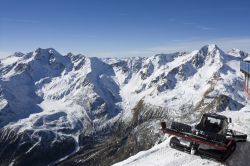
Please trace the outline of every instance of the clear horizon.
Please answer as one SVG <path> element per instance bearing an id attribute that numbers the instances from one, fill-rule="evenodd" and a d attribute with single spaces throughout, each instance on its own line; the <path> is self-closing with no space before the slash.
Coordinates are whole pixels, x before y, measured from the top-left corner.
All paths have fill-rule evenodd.
<path id="1" fill-rule="evenodd" d="M 207 44 L 217 44 L 222 50 L 227 51 L 233 48 L 237 48 L 250 53 L 250 22 L 249 18 L 250 12 L 250 1 L 246 0 L 237 1 L 235 0 L 212 0 L 208 1 L 192 0 L 187 1 L 183 0 L 178 0 L 174 1 L 168 0 L 97 0 L 45 0 L 41 1 L 24 0 L 20 1 L 16 0 L 0 0 L 0 58 L 7 56 L 18 51 L 25 53 L 32 51 L 39 47 L 44 48 L 53 48 L 63 54 L 70 52 L 76 54 L 80 53 L 87 56 L 108 57 L 143 56 L 148 56 L 160 53 L 167 53 L 179 51 L 189 51 L 196 50 Z"/>

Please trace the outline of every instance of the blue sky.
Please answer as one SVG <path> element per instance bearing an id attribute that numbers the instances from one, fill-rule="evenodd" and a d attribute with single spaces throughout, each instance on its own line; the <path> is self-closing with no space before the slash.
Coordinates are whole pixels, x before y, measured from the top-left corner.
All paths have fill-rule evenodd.
<path id="1" fill-rule="evenodd" d="M 110 56 L 114 57 L 135 56 L 149 56 L 158 53 L 165 53 L 177 51 L 189 51 L 194 49 L 198 49 L 202 46 L 209 43 L 214 43 L 225 50 L 235 47 L 250 52 L 250 0 L 0 0 L 0 58 L 16 51 L 27 52 L 32 51 L 39 47 L 45 48 L 52 47 L 65 55 L 67 52 L 80 53 L 90 56 L 94 56 L 105 57 Z"/>

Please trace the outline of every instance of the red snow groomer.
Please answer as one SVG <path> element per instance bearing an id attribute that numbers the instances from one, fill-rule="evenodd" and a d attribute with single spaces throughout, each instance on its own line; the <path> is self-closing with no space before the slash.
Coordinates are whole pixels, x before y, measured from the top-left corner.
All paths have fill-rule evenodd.
<path id="1" fill-rule="evenodd" d="M 223 162 L 233 153 L 236 148 L 236 142 L 247 142 L 247 135 L 239 132 L 228 129 L 228 124 L 231 123 L 231 118 L 213 113 L 207 113 L 202 116 L 201 120 L 198 124 L 193 127 L 189 125 L 177 122 L 173 122 L 168 129 L 166 122 L 161 122 L 161 126 L 162 126 L 161 130 L 165 133 L 169 134 L 174 136 L 170 140 L 170 146 L 173 148 L 203 157 L 207 158 L 211 158 L 221 162 Z"/>

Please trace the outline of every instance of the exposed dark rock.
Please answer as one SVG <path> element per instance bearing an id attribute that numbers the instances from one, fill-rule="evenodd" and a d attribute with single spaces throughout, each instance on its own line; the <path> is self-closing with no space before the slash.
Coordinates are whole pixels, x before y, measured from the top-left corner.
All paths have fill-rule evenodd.
<path id="1" fill-rule="evenodd" d="M 1 129 L 0 132 L 1 137 L 0 138 L 0 165 L 8 165 L 12 164 L 14 166 L 27 166 L 25 165 L 42 166 L 47 165 L 52 162 L 61 158 L 73 152 L 76 145 L 75 141 L 72 137 L 59 135 L 51 131 L 41 131 L 35 132 L 27 130 L 23 132 L 18 134 L 17 131 L 14 131 L 6 129 Z"/>

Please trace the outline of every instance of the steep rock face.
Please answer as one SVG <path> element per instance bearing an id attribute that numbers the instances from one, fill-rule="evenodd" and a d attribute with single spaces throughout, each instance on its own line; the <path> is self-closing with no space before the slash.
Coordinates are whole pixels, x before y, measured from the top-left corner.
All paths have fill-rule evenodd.
<path id="1" fill-rule="evenodd" d="M 153 146 L 156 142 L 160 142 L 163 138 L 162 134 L 158 132 L 158 124 L 160 123 L 159 118 L 168 118 L 168 113 L 171 113 L 167 110 L 162 108 L 149 105 L 145 104 L 142 99 L 136 106 L 133 110 L 133 119 L 129 123 L 121 121 L 117 121 L 113 126 L 108 129 L 113 134 L 109 135 L 105 135 L 105 139 L 100 139 L 100 135 L 97 137 L 88 137 L 80 136 L 81 147 L 78 153 L 70 157 L 66 160 L 57 164 L 61 166 L 72 165 L 76 166 L 85 165 L 93 166 L 96 165 L 100 166 L 113 164 L 126 158 L 131 155 L 143 150 L 147 149 Z"/>
<path id="2" fill-rule="evenodd" d="M 124 159 L 130 155 L 153 145 L 159 136 L 156 129 L 160 118 L 178 118 L 190 122 L 195 122 L 203 112 L 211 112 L 229 110 L 237 110 L 243 107 L 245 100 L 243 90 L 243 76 L 239 71 L 239 62 L 245 55 L 240 57 L 232 54 L 227 54 L 214 45 L 206 45 L 199 50 L 188 53 L 159 54 L 151 57 L 111 58 L 102 59 L 93 57 L 89 58 L 81 54 L 77 55 L 70 53 L 64 56 L 53 49 L 39 49 L 27 54 L 18 53 L 1 60 L 0 67 L 0 145 L 5 147 L 0 150 L 0 164 L 5 165 L 24 165 L 30 162 L 34 165 L 46 165 L 70 157 L 69 161 L 74 162 L 74 154 L 78 155 L 77 160 L 92 156 L 105 139 L 112 140 L 116 138 L 120 144 L 110 143 L 114 149 L 121 149 L 125 152 L 123 157 L 115 156 L 112 149 L 106 154 L 106 158 L 110 157 L 116 161 Z M 117 132 L 116 125 L 121 123 L 129 135 L 122 131 L 119 137 L 115 136 Z M 152 136 L 146 142 L 137 140 L 137 138 L 142 138 L 146 135 Z M 100 158 L 96 156 L 90 161 L 94 166 Z M 40 157 L 45 154 L 50 154 L 61 151 L 50 157 Z M 107 166 L 112 161 L 106 160 Z M 141 109 L 137 109 L 142 101 Z"/>
<path id="3" fill-rule="evenodd" d="M 47 165 L 54 161 L 67 155 L 73 152 L 75 148 L 75 141 L 72 137 L 64 135 L 65 136 L 57 136 L 57 134 L 52 131 L 39 131 L 35 132 L 31 131 L 27 131 L 17 135 L 17 131 L 3 130 L 1 128 L 0 133 L 1 133 L 0 144 L 1 148 L 0 153 L 1 156 L 0 161 L 1 165 L 6 165 L 10 164 L 23 166 L 28 165 Z"/>

